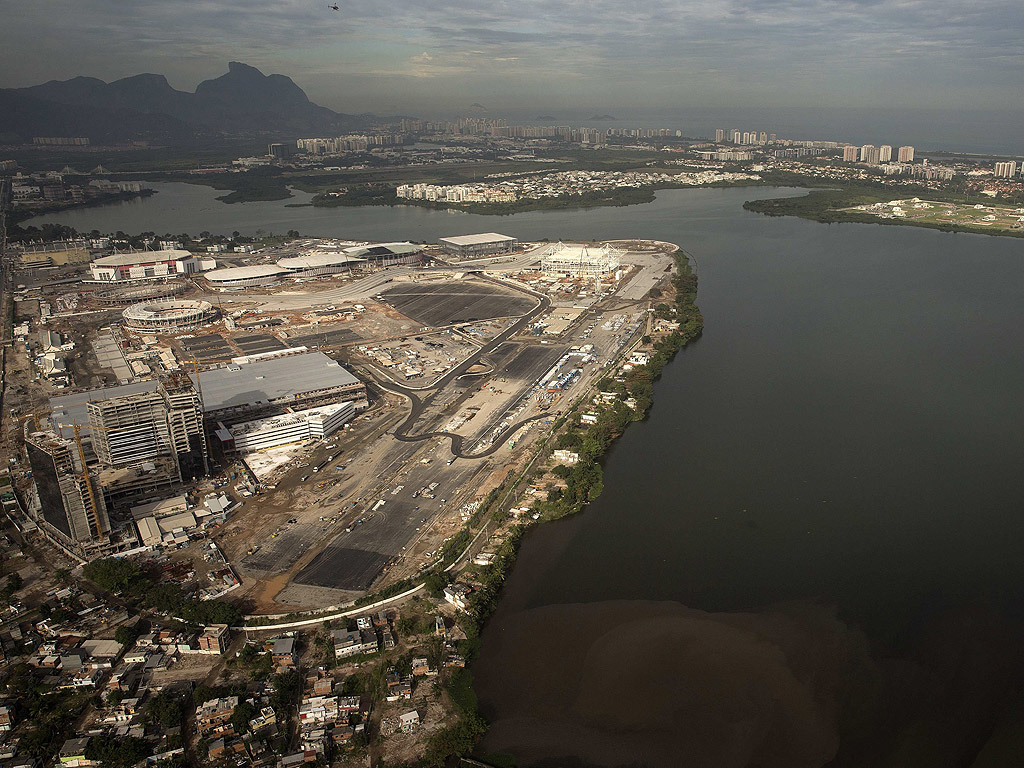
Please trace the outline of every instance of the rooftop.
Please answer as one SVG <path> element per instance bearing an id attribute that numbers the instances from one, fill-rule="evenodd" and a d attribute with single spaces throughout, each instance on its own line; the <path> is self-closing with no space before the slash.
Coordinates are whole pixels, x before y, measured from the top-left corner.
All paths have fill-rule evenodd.
<path id="1" fill-rule="evenodd" d="M 223 282 L 264 277 L 269 277 L 284 274 L 288 271 L 279 266 L 271 264 L 264 265 L 252 265 L 222 268 L 203 273 L 210 282 Z"/>
<path id="2" fill-rule="evenodd" d="M 281 259 L 276 263 L 279 267 L 289 270 L 302 270 L 320 267 L 343 265 L 350 263 L 358 263 L 365 260 L 344 253 L 327 251 L 311 251 L 303 255 Z"/>
<path id="3" fill-rule="evenodd" d="M 186 250 L 175 249 L 171 250 L 147 251 L 127 253 L 117 253 L 95 259 L 92 263 L 98 266 L 113 267 L 166 262 L 193 258 L 193 254 Z"/>
<path id="4" fill-rule="evenodd" d="M 53 421 L 60 425 L 74 424 L 89 425 L 87 406 L 89 402 L 111 399 L 128 395 L 154 391 L 158 388 L 158 381 L 150 380 L 98 389 L 87 390 L 71 394 L 51 398 L 49 402 Z M 73 436 L 71 427 L 61 426 L 57 429 L 63 437 L 69 438 Z"/>
<path id="5" fill-rule="evenodd" d="M 275 402 L 290 398 L 297 398 L 306 393 L 358 384 L 359 380 L 338 363 L 321 352 L 308 352 L 204 371 L 199 376 L 205 411 L 209 412 L 234 407 Z M 196 374 L 189 374 L 192 381 L 196 383 Z"/>
<path id="6" fill-rule="evenodd" d="M 265 430 L 277 429 L 303 423 L 310 418 L 318 416 L 329 417 L 349 406 L 351 402 L 343 402 L 293 412 L 245 422 L 234 425 L 228 428 L 232 435 L 237 436 Z"/>
<path id="7" fill-rule="evenodd" d="M 439 242 L 458 246 L 479 245 L 500 242 L 516 241 L 516 238 L 492 232 L 477 234 L 439 238 Z"/>

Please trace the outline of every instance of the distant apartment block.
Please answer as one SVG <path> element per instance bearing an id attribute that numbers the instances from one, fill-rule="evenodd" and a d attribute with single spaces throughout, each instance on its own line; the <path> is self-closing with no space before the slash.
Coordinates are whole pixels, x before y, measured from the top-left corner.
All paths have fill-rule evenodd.
<path id="1" fill-rule="evenodd" d="M 860 162 L 877 165 L 880 161 L 880 152 L 879 148 L 872 145 L 863 145 L 860 150 Z"/>
<path id="2" fill-rule="evenodd" d="M 915 153 L 914 146 L 899 146 L 897 158 L 898 162 L 914 162 Z"/>
<path id="3" fill-rule="evenodd" d="M 1007 161 L 1005 162 L 996 162 L 994 168 L 994 176 L 1001 178 L 1011 178 L 1017 175 L 1017 161 Z"/>
<path id="4" fill-rule="evenodd" d="M 858 160 L 859 150 L 857 146 L 846 146 L 843 150 L 843 162 L 855 162 Z"/>
<path id="5" fill-rule="evenodd" d="M 888 145 L 881 145 L 879 148 L 879 162 L 882 163 L 890 162 L 892 158 L 892 147 Z"/>

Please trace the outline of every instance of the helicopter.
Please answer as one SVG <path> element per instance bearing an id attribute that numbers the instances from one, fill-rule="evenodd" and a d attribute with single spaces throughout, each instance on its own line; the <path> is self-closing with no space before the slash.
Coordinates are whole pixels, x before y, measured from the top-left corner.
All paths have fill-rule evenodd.
<path id="1" fill-rule="evenodd" d="M 332 5 L 328 3 L 328 8 L 334 11 L 339 11 L 340 9 L 338 5 L 336 4 Z"/>

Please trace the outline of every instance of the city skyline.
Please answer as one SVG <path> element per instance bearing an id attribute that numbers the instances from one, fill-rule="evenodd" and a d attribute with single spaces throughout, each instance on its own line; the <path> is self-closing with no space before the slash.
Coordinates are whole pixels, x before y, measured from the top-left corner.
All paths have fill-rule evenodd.
<path id="1" fill-rule="evenodd" d="M 902 108 L 1005 109 L 1007 90 L 1018 83 L 1024 11 L 1005 0 L 969 4 L 896 2 L 887 5 L 809 0 L 679 3 L 661 2 L 638 9 L 602 2 L 583 5 L 525 2 L 514 7 L 408 0 L 390 8 L 385 21 L 376 7 L 347 3 L 336 14 L 320 3 L 286 1 L 269 6 L 195 2 L 138 4 L 128 25 L 121 6 L 106 0 L 87 0 L 55 14 L 44 6 L 27 5 L 10 15 L 3 36 L 8 61 L 0 85 L 12 88 L 82 75 L 110 80 L 142 72 L 164 72 L 174 87 L 191 91 L 200 80 L 220 73 L 227 58 L 241 59 L 268 72 L 288 73 L 305 88 L 313 101 L 343 112 L 424 113 L 465 109 L 478 102 L 493 109 L 601 108 L 627 110 L 693 103 L 711 109 L 813 105 L 824 109 L 898 104 Z"/>

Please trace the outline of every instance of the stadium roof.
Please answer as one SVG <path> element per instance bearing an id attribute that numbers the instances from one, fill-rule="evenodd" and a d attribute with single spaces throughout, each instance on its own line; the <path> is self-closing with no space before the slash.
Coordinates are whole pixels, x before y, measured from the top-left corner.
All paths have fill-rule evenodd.
<path id="1" fill-rule="evenodd" d="M 343 265 L 349 263 L 357 263 L 365 260 L 340 252 L 318 251 L 313 251 L 301 256 L 281 258 L 277 263 L 279 267 L 289 270 L 303 270 L 323 267 Z"/>
<path id="2" fill-rule="evenodd" d="M 186 250 L 175 249 L 173 250 L 145 251 L 128 253 L 117 253 L 95 259 L 92 263 L 98 266 L 114 267 L 167 262 L 195 257 L 192 253 Z"/>
<path id="3" fill-rule="evenodd" d="M 440 238 L 438 242 L 459 246 L 480 245 L 501 242 L 515 241 L 516 237 L 507 236 L 497 233 L 492 232 L 478 234 Z"/>
<path id="4" fill-rule="evenodd" d="M 274 402 L 291 397 L 296 398 L 310 392 L 357 384 L 359 380 L 339 364 L 321 352 L 308 352 L 204 371 L 199 374 L 204 410 L 210 412 L 228 408 Z M 195 374 L 189 374 L 192 381 L 196 383 Z"/>
<path id="5" fill-rule="evenodd" d="M 345 254 L 354 257 L 386 255 L 403 255 L 412 254 L 422 250 L 422 246 L 416 245 L 409 242 L 393 242 L 391 243 L 382 243 L 351 247 L 344 249 Z"/>
<path id="6" fill-rule="evenodd" d="M 229 267 L 213 270 L 203 274 L 210 282 L 225 282 L 274 276 L 284 274 L 286 270 L 276 265 L 246 265 L 248 266 Z"/>

